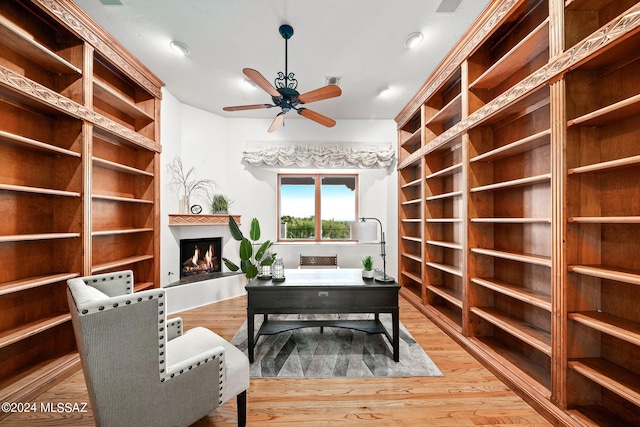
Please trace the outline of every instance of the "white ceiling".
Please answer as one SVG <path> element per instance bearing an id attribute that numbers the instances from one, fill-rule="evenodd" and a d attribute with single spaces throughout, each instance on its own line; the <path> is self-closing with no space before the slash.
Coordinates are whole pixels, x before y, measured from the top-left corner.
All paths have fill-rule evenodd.
<path id="1" fill-rule="evenodd" d="M 491 0 L 192 0 L 119 0 L 122 5 L 107 6 L 101 3 L 112 3 L 117 0 L 75 0 L 77 4 L 126 47 L 166 84 L 166 89 L 183 103 L 226 117 L 275 117 L 276 109 L 230 112 L 222 111 L 223 106 L 270 103 L 270 96 L 258 88 L 249 87 L 244 81 L 243 68 L 255 68 L 272 83 L 279 71 L 284 71 L 285 42 L 278 32 L 279 25 L 287 23 L 294 28 L 294 34 L 288 43 L 288 68 L 298 80 L 298 92 L 304 93 L 325 85 L 325 76 L 341 76 L 342 96 L 305 105 L 311 109 L 335 119 L 393 119 L 419 89 L 432 71 Z M 191 52 L 187 57 L 176 56 L 168 47 L 172 39 L 189 45 Z M 424 33 L 424 41 L 411 51 L 405 44 L 406 35 L 418 31 Z M 383 98 L 377 96 L 378 89 L 387 86 L 392 90 Z M 438 12 L 438 8 L 455 8 L 455 12 Z M 288 119 L 299 115 L 289 113 Z"/>

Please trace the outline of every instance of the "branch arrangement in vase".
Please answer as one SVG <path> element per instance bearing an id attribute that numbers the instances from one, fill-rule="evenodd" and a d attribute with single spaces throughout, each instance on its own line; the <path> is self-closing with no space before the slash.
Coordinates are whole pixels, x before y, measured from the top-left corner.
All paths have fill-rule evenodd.
<path id="1" fill-rule="evenodd" d="M 176 156 L 171 163 L 166 166 L 171 175 L 171 179 L 168 185 L 170 189 L 177 193 L 181 201 L 181 213 L 188 213 L 189 209 L 189 200 L 191 196 L 200 193 L 208 193 L 212 187 L 217 189 L 217 184 L 214 180 L 198 178 L 195 167 L 192 167 L 186 172 L 180 157 Z"/>

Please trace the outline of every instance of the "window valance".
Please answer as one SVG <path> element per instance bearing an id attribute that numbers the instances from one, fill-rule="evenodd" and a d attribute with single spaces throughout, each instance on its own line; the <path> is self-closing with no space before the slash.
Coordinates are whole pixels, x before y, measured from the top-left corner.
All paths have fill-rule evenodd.
<path id="1" fill-rule="evenodd" d="M 392 165 L 395 159 L 395 151 L 391 143 L 379 143 L 375 144 L 365 143 L 260 143 L 248 143 L 242 157 L 243 162 L 255 167 L 263 166 L 270 167 L 297 167 L 338 168 L 386 168 Z"/>

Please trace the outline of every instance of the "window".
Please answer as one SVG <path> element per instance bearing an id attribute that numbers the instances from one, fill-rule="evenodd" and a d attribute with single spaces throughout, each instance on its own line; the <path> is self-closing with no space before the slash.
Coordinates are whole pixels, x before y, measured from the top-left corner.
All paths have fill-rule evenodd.
<path id="1" fill-rule="evenodd" d="M 280 224 L 279 240 L 311 241 L 344 240 L 350 239 L 350 230 L 349 223 L 355 221 L 357 217 L 358 199 L 357 189 L 358 179 L 357 175 L 279 175 L 279 191 L 278 195 Z"/>

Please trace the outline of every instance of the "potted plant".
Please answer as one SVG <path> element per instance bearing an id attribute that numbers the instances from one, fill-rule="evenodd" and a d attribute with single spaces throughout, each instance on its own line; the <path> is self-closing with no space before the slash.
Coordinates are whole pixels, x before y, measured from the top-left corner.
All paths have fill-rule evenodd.
<path id="1" fill-rule="evenodd" d="M 373 259 L 371 255 L 367 255 L 361 258 L 361 259 L 363 267 L 362 276 L 363 278 L 370 279 L 374 277 L 373 264 Z"/>
<path id="2" fill-rule="evenodd" d="M 217 187 L 216 182 L 210 179 L 199 179 L 194 167 L 185 172 L 181 159 L 177 155 L 171 163 L 166 166 L 171 175 L 171 179 L 168 186 L 178 194 L 180 202 L 180 213 L 189 213 L 190 205 L 190 197 L 195 194 L 201 192 L 207 192 L 212 187 Z"/>
<path id="3" fill-rule="evenodd" d="M 229 206 L 234 202 L 226 196 L 222 194 L 214 194 L 211 198 L 211 210 L 213 214 L 227 214 Z"/>
<path id="4" fill-rule="evenodd" d="M 253 248 L 259 245 L 258 241 L 260 238 L 260 225 L 256 218 L 252 218 L 249 235 L 249 238 L 245 237 L 239 228 L 233 217 L 229 215 L 229 225 L 232 237 L 237 241 L 240 241 L 239 255 L 240 259 L 240 266 L 226 258 L 222 258 L 227 268 L 232 271 L 236 271 L 241 270 L 249 281 L 254 278 L 259 274 L 261 266 L 269 266 L 275 261 L 276 255 L 269 252 L 269 248 L 272 246 L 272 242 L 268 240 L 261 244 L 257 250 Z"/>

